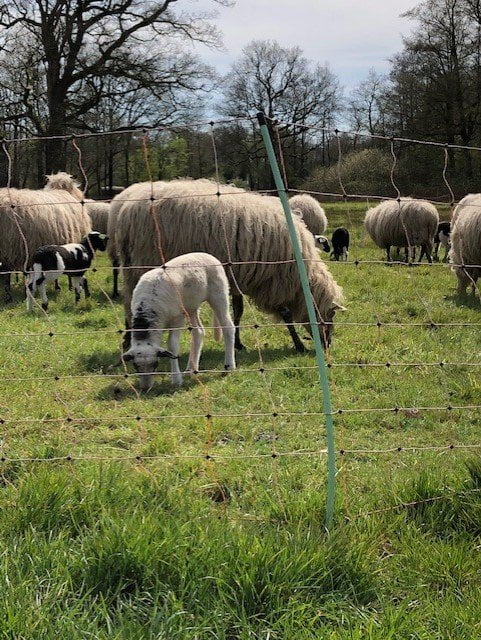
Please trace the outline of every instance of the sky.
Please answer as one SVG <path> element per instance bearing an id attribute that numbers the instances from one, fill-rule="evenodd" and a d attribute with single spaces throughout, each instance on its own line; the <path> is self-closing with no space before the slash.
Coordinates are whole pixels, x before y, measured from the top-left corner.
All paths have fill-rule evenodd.
<path id="1" fill-rule="evenodd" d="M 347 91 L 367 77 L 370 67 L 381 73 L 389 69 L 388 58 L 402 49 L 402 35 L 410 34 L 411 22 L 399 15 L 417 4 L 417 0 L 238 0 L 232 8 L 217 7 L 218 16 L 213 21 L 223 34 L 225 50 L 221 52 L 202 49 L 201 54 L 204 61 L 216 68 L 221 73 L 226 73 L 231 63 L 239 57 L 244 46 L 254 39 L 269 39 L 278 41 L 282 46 L 299 46 L 307 58 L 320 63 L 328 63 Z M 197 0 L 190 5 L 197 10 L 211 10 L 217 5 L 211 0 Z"/>

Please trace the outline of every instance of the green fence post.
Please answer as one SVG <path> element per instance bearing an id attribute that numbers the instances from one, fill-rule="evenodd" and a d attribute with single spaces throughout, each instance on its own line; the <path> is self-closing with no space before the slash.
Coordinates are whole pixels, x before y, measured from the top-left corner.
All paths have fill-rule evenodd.
<path id="1" fill-rule="evenodd" d="M 333 521 L 335 498 L 336 468 L 334 436 L 334 429 L 329 384 L 323 346 L 321 340 L 318 323 L 313 303 L 306 270 L 300 245 L 297 236 L 288 199 L 270 137 L 265 115 L 261 112 L 257 114 L 261 133 L 278 193 L 283 207 L 298 268 L 310 322 L 323 398 L 323 410 L 325 415 L 328 462 L 326 518 L 325 522 L 327 530 L 331 530 Z"/>

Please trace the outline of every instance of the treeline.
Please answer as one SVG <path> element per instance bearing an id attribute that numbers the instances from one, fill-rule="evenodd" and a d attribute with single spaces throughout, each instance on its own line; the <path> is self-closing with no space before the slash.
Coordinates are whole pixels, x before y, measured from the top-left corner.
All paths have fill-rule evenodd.
<path id="1" fill-rule="evenodd" d="M 109 197 L 117 188 L 137 180 L 216 176 L 216 157 L 221 179 L 254 189 L 271 189 L 272 182 L 255 120 L 246 119 L 261 110 L 275 123 L 271 131 L 288 185 L 294 189 L 305 188 L 318 192 L 394 195 L 397 187 L 404 194 L 450 199 L 447 180 L 457 196 L 478 189 L 481 168 L 480 153 L 463 149 L 446 153 L 444 147 L 419 146 L 413 143 L 390 143 L 391 136 L 470 146 L 481 146 L 481 11 L 478 0 L 425 0 L 405 16 L 415 24 L 411 35 L 404 39 L 402 51 L 392 58 L 389 74 L 381 76 L 373 71 L 347 96 L 330 67 L 307 60 L 299 47 L 286 48 L 273 41 L 251 41 L 224 79 L 203 63 L 190 43 L 194 41 L 214 48 L 222 41 L 208 14 L 199 14 L 189 0 L 144 1 L 108 0 L 101 3 L 79 0 L 0 0 L 0 125 L 4 139 L 49 136 L 51 140 L 8 143 L 0 157 L 0 180 L 3 186 L 11 175 L 11 185 L 29 187 L 43 185 L 44 173 L 66 169 L 83 180 L 82 169 L 87 175 L 90 195 Z M 61 137 L 115 130 L 113 135 L 71 139 Z M 163 132 L 126 132 L 144 126 L 167 127 Z M 194 124 L 211 118 L 224 122 L 213 127 Z M 212 5 L 229 4 L 229 0 L 212 0 Z M 335 133 L 336 125 L 352 134 Z"/>

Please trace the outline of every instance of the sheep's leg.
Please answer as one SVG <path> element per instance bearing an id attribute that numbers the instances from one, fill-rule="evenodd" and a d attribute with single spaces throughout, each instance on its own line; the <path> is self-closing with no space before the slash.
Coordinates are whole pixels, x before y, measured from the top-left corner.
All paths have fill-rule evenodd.
<path id="1" fill-rule="evenodd" d="M 447 263 L 448 261 L 449 248 L 447 244 L 445 247 L 445 255 L 442 262 Z"/>
<path id="2" fill-rule="evenodd" d="M 31 273 L 29 276 L 28 282 L 25 288 L 26 295 L 27 311 L 32 311 L 33 309 L 34 298 L 35 284 L 35 274 Z"/>
<path id="3" fill-rule="evenodd" d="M 5 303 L 7 303 L 12 302 L 11 285 L 11 274 L 7 273 L 2 275 L 3 284 L 4 288 L 4 299 Z"/>
<path id="4" fill-rule="evenodd" d="M 235 349 L 240 350 L 244 350 L 245 346 L 241 343 L 240 336 L 240 323 L 243 313 L 244 309 L 243 296 L 239 294 L 232 294 L 232 300 L 233 310 L 235 329 Z"/>
<path id="5" fill-rule="evenodd" d="M 42 277 L 37 281 L 37 285 L 39 289 L 42 303 L 42 309 L 45 311 L 49 310 L 48 309 L 48 300 L 46 292 L 46 281 L 44 277 Z"/>
<path id="6" fill-rule="evenodd" d="M 434 248 L 433 255 L 433 259 L 435 262 L 439 262 L 439 258 L 438 254 L 439 248 L 439 243 L 435 243 Z"/>
<path id="7" fill-rule="evenodd" d="M 75 303 L 78 303 L 80 300 L 80 296 L 82 289 L 82 285 L 83 277 L 81 276 L 72 276 L 72 283 L 75 290 Z"/>
<path id="8" fill-rule="evenodd" d="M 56 291 L 60 291 L 61 289 L 61 288 L 59 284 L 58 279 L 55 279 L 54 286 L 54 287 Z"/>
<path id="9" fill-rule="evenodd" d="M 71 291 L 73 287 L 72 284 L 72 278 L 69 274 L 68 279 L 68 290 Z"/>
<path id="10" fill-rule="evenodd" d="M 85 296 L 85 298 L 89 298 L 91 294 L 90 293 L 90 292 L 87 279 L 84 275 L 83 277 L 83 285 Z"/>
<path id="11" fill-rule="evenodd" d="M 458 279 L 457 294 L 460 296 L 466 296 L 466 289 L 468 285 L 472 282 L 469 276 L 465 270 L 461 268 L 456 269 L 456 274 Z"/>
<path id="12" fill-rule="evenodd" d="M 186 373 L 198 371 L 201 353 L 205 331 L 199 316 L 198 309 L 190 316 L 191 324 L 191 345 L 188 362 L 186 370 Z"/>
<path id="13" fill-rule="evenodd" d="M 218 320 L 221 327 L 224 341 L 225 353 L 225 371 L 236 369 L 235 360 L 235 327 L 228 310 L 228 300 L 226 299 L 219 304 L 214 303 L 214 305 L 210 299 L 209 301 L 214 311 L 215 316 Z"/>
<path id="14" fill-rule="evenodd" d="M 131 326 L 127 318 L 125 320 L 125 331 L 122 342 L 122 349 L 124 352 L 129 350 L 131 345 Z"/>
<path id="15" fill-rule="evenodd" d="M 293 325 L 293 320 L 291 311 L 286 307 L 284 307 L 279 310 L 279 312 L 282 318 L 286 325 L 294 344 L 295 350 L 300 353 L 305 353 L 306 349 L 304 345 L 300 339 Z"/>
<path id="16" fill-rule="evenodd" d="M 178 357 L 180 349 L 180 341 L 181 331 L 180 327 L 184 324 L 184 316 L 180 316 L 172 322 L 178 328 L 169 330 L 167 348 L 176 358 L 170 360 L 171 366 L 171 384 L 178 386 L 182 386 L 183 378 L 180 370 Z"/>
<path id="17" fill-rule="evenodd" d="M 112 298 L 115 298 L 114 299 L 119 297 L 118 283 L 119 273 L 119 262 L 116 258 L 112 263 L 113 267 L 113 285 Z"/>
<path id="18" fill-rule="evenodd" d="M 386 252 L 387 262 L 391 262 L 392 261 L 390 251 L 391 251 L 391 247 L 389 244 L 386 248 Z"/>

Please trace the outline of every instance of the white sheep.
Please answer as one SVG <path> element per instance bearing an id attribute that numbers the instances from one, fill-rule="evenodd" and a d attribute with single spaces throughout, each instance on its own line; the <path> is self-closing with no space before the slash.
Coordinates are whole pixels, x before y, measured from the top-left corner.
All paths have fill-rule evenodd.
<path id="1" fill-rule="evenodd" d="M 316 199 L 307 194 L 299 194 L 292 196 L 288 201 L 293 212 L 303 219 L 306 226 L 313 235 L 323 235 L 326 231 L 328 224 L 327 217 L 324 210 Z"/>
<path id="2" fill-rule="evenodd" d="M 481 274 L 481 194 L 470 194 L 459 202 L 453 214 L 451 234 L 451 248 L 449 254 L 449 260 L 452 265 L 452 270 L 458 278 L 458 295 L 464 295 L 468 285 L 472 285 L 473 293 L 475 293 L 477 280 Z"/>
<path id="3" fill-rule="evenodd" d="M 391 262 L 390 247 L 408 247 L 414 252 L 416 246 L 421 246 L 420 262 L 425 253 L 429 263 L 433 262 L 431 255 L 434 244 L 434 239 L 439 221 L 439 216 L 435 207 L 427 201 L 410 198 L 402 198 L 396 200 L 385 201 L 367 211 L 364 221 L 365 228 L 377 246 L 386 250 L 387 260 Z"/>
<path id="4" fill-rule="evenodd" d="M 225 348 L 225 370 L 235 370 L 234 340 L 235 330 L 229 311 L 229 287 L 227 278 L 222 265 L 216 258 L 206 253 L 197 252 L 178 256 L 163 265 L 144 274 L 137 283 L 132 296 L 131 308 L 133 320 L 133 328 L 130 348 L 123 356 L 124 361 L 133 361 L 135 368 L 140 374 L 140 387 L 144 392 L 152 386 L 152 374 L 156 369 L 159 357 L 171 357 L 171 380 L 173 385 L 181 385 L 183 381 L 178 362 L 181 328 L 187 318 L 191 331 L 191 346 L 186 373 L 198 372 L 204 333 L 204 329 L 199 316 L 199 308 L 204 301 L 208 302 L 214 312 L 214 326 L 222 328 Z M 160 347 L 163 330 L 169 330 L 168 351 Z M 214 333 L 218 338 L 220 332 Z"/>

